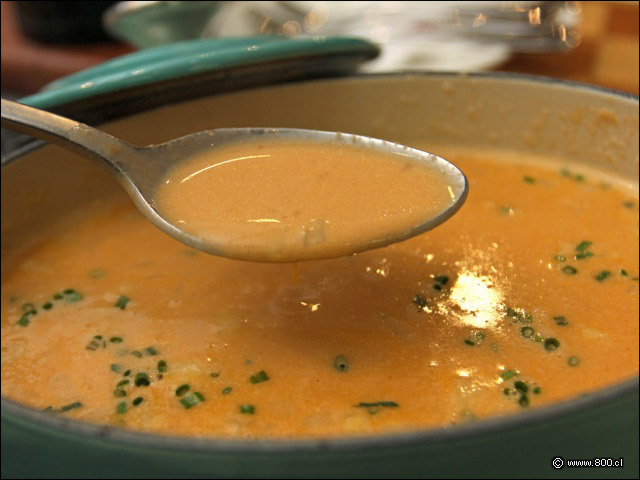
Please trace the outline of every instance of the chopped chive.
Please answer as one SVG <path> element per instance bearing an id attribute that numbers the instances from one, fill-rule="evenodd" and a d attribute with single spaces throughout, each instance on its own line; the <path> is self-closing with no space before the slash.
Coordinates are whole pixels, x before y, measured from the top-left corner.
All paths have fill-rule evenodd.
<path id="1" fill-rule="evenodd" d="M 532 338 L 535 332 L 533 328 L 531 327 L 524 327 L 521 329 L 521 333 L 523 337 L 528 338 Z"/>
<path id="2" fill-rule="evenodd" d="M 601 282 L 603 281 L 611 275 L 611 272 L 609 271 L 602 271 L 594 277 L 597 281 Z"/>
<path id="3" fill-rule="evenodd" d="M 148 346 L 150 347 L 147 347 L 143 350 L 146 356 L 154 356 L 158 354 L 158 351 L 152 346 Z"/>
<path id="4" fill-rule="evenodd" d="M 446 275 L 436 275 L 434 278 L 434 280 L 438 283 L 442 285 L 444 285 L 449 281 L 449 277 Z"/>
<path id="5" fill-rule="evenodd" d="M 114 390 L 113 393 L 115 397 L 123 397 L 127 396 L 127 392 L 125 390 L 117 388 L 117 389 Z"/>
<path id="6" fill-rule="evenodd" d="M 118 403 L 116 410 L 116 411 L 118 414 L 122 414 L 126 413 L 127 409 L 127 402 L 125 401 Z"/>
<path id="7" fill-rule="evenodd" d="M 84 297 L 82 294 L 72 289 L 67 289 L 62 293 L 64 293 L 64 297 L 67 302 L 72 303 L 77 302 L 83 299 Z"/>
<path id="8" fill-rule="evenodd" d="M 593 242 L 584 240 L 586 241 L 583 241 L 576 246 L 575 250 L 579 252 L 585 251 L 588 247 L 592 245 Z"/>
<path id="9" fill-rule="evenodd" d="M 580 362 L 579 358 L 575 356 L 571 356 L 570 358 L 569 356 L 568 362 L 567 362 L 569 366 L 577 366 Z"/>
<path id="10" fill-rule="evenodd" d="M 212 372 L 211 374 L 210 372 L 210 377 L 212 378 L 216 378 L 220 376 L 220 372 Z"/>
<path id="11" fill-rule="evenodd" d="M 94 338 L 86 345 L 85 349 L 91 351 L 95 351 L 101 344 L 100 339 L 96 338 L 98 336 L 94 336 Z"/>
<path id="12" fill-rule="evenodd" d="M 413 303 L 417 305 L 420 309 L 424 309 L 427 305 L 427 302 L 426 298 L 419 294 L 418 294 L 413 298 Z"/>
<path id="13" fill-rule="evenodd" d="M 517 391 L 522 394 L 526 394 L 528 391 L 528 387 L 526 383 L 522 381 L 517 381 L 515 382 L 514 383 L 514 387 L 516 390 Z"/>
<path id="14" fill-rule="evenodd" d="M 24 327 L 28 326 L 30 322 L 29 318 L 25 315 L 23 315 L 16 323 L 21 326 Z"/>
<path id="15" fill-rule="evenodd" d="M 389 407 L 393 408 L 395 407 L 399 407 L 399 406 L 396 402 L 390 401 L 383 401 L 379 402 L 361 402 L 358 404 L 353 406 L 359 408 L 380 407 Z"/>
<path id="16" fill-rule="evenodd" d="M 476 344 L 477 343 L 469 339 L 465 339 L 464 342 L 466 344 L 470 346 L 475 346 Z"/>
<path id="17" fill-rule="evenodd" d="M 523 176 L 523 181 L 526 183 L 532 184 L 536 183 L 536 179 L 533 177 L 528 175 L 524 175 L 526 176 Z"/>
<path id="18" fill-rule="evenodd" d="M 84 405 L 80 402 L 75 402 L 68 405 L 66 405 L 57 410 L 58 412 L 63 413 L 73 409 L 79 408 L 83 406 Z"/>
<path id="19" fill-rule="evenodd" d="M 95 335 L 93 338 L 97 340 L 102 340 L 103 338 L 103 336 L 101 335 Z"/>
<path id="20" fill-rule="evenodd" d="M 55 293 L 52 298 L 55 300 L 60 300 L 64 298 L 63 294 L 61 293 Z"/>
<path id="21" fill-rule="evenodd" d="M 112 337 L 108 340 L 112 343 L 116 343 L 114 344 L 122 343 L 123 340 L 122 337 L 114 337 L 116 336 Z"/>
<path id="22" fill-rule="evenodd" d="M 228 394 L 232 392 L 232 387 L 227 387 L 222 390 L 222 394 Z"/>
<path id="23" fill-rule="evenodd" d="M 442 285 L 437 283 L 433 285 L 433 288 L 438 291 L 441 291 L 442 289 Z"/>
<path id="24" fill-rule="evenodd" d="M 193 393 L 179 400 L 185 409 L 188 409 L 198 404 L 205 400 L 204 396 L 199 392 L 193 392 Z"/>
<path id="25" fill-rule="evenodd" d="M 131 300 L 127 297 L 122 295 L 120 295 L 117 301 L 114 306 L 122 310 L 124 310 L 129 302 Z"/>
<path id="26" fill-rule="evenodd" d="M 523 394 L 518 401 L 519 405 L 522 407 L 528 407 L 529 405 L 529 400 L 528 396 Z"/>
<path id="27" fill-rule="evenodd" d="M 256 384 L 265 381 L 270 380 L 264 369 L 256 374 L 251 376 L 249 380 L 252 384 Z"/>
<path id="28" fill-rule="evenodd" d="M 141 404 L 144 400 L 144 398 L 142 397 L 137 397 L 132 401 L 132 405 L 135 406 L 137 406 Z"/>
<path id="29" fill-rule="evenodd" d="M 22 312 L 26 314 L 34 314 L 36 313 L 36 309 L 34 304 L 30 302 L 22 304 Z"/>
<path id="30" fill-rule="evenodd" d="M 581 182 L 585 180 L 585 179 L 584 175 L 580 174 L 576 174 L 575 176 L 574 174 L 574 180 L 578 182 Z"/>
<path id="31" fill-rule="evenodd" d="M 569 324 L 568 323 L 565 317 L 563 316 L 554 316 L 553 318 L 556 324 L 560 326 L 564 326 Z"/>
<path id="32" fill-rule="evenodd" d="M 130 375 L 131 374 L 131 370 L 127 370 L 123 373 L 123 377 L 124 375 L 125 377 Z"/>
<path id="33" fill-rule="evenodd" d="M 157 369 L 159 373 L 163 373 L 167 371 L 168 367 L 167 362 L 164 360 L 160 360 L 157 364 Z"/>
<path id="34" fill-rule="evenodd" d="M 500 375 L 502 379 L 507 380 L 514 377 L 518 375 L 517 371 L 507 370 L 503 372 Z"/>
<path id="35" fill-rule="evenodd" d="M 142 357 L 142 353 L 139 351 L 133 351 L 129 353 L 132 353 L 130 354 L 138 358 L 141 358 Z"/>
<path id="36" fill-rule="evenodd" d="M 635 202 L 633 201 L 625 201 L 621 204 L 626 208 L 627 208 L 631 209 L 635 207 Z"/>
<path id="37" fill-rule="evenodd" d="M 511 392 L 509 388 L 505 388 L 504 387 L 503 392 L 505 395 L 509 395 Z"/>
<path id="38" fill-rule="evenodd" d="M 45 302 L 42 306 L 43 309 L 46 310 L 50 310 L 53 306 L 54 305 L 50 302 Z"/>
<path id="39" fill-rule="evenodd" d="M 557 255 L 553 258 L 555 258 L 555 260 L 561 262 L 566 261 L 566 256 L 562 255 Z"/>
<path id="40" fill-rule="evenodd" d="M 628 272 L 624 269 L 620 269 L 620 275 L 627 276 L 628 276 Z"/>
<path id="41" fill-rule="evenodd" d="M 540 394 L 542 391 L 540 386 L 537 386 L 533 388 L 532 391 L 535 394 Z"/>
<path id="42" fill-rule="evenodd" d="M 572 266 L 568 265 L 564 267 L 563 267 L 562 271 L 566 274 L 569 275 L 573 275 L 577 273 L 577 269 Z"/>
<path id="43" fill-rule="evenodd" d="M 537 342 L 541 343 L 542 342 L 546 339 L 536 332 L 534 340 Z"/>
<path id="44" fill-rule="evenodd" d="M 584 259 L 591 257 L 594 255 L 591 251 L 587 251 L 585 252 L 581 252 L 577 254 L 576 254 L 574 258 L 577 260 Z"/>
<path id="45" fill-rule="evenodd" d="M 47 407 L 41 411 L 45 412 L 52 412 L 54 411 L 52 406 L 49 406 Z"/>
<path id="46" fill-rule="evenodd" d="M 544 342 L 544 348 L 548 351 L 555 351 L 560 346 L 560 342 L 555 338 L 551 337 L 552 338 L 547 338 Z"/>
<path id="47" fill-rule="evenodd" d="M 180 385 L 175 391 L 176 396 L 181 396 L 188 392 L 190 389 L 190 385 L 188 384 L 182 384 L 184 385 Z"/>
<path id="48" fill-rule="evenodd" d="M 134 384 L 139 387 L 142 386 L 149 386 L 151 382 L 150 381 L 149 376 L 145 373 L 141 372 L 141 373 L 136 374 L 134 378 Z"/>
<path id="49" fill-rule="evenodd" d="M 122 370 L 123 366 L 119 364 L 111 364 L 111 366 L 110 367 L 113 372 L 120 373 Z"/>
<path id="50" fill-rule="evenodd" d="M 118 387 L 129 384 L 130 382 L 130 380 L 128 379 L 124 379 L 120 381 L 119 381 L 116 386 Z"/>
<path id="51" fill-rule="evenodd" d="M 244 405 L 240 405 L 240 413 L 245 414 L 254 414 L 255 412 L 255 408 L 253 405 L 247 404 L 242 404 Z"/>

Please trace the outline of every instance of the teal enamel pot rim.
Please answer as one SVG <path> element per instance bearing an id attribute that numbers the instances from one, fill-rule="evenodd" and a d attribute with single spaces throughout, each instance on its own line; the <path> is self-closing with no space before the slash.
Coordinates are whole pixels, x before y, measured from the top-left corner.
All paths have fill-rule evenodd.
<path id="1" fill-rule="evenodd" d="M 148 470 L 139 469 L 136 476 L 181 476 L 252 476 L 309 477 L 330 475 L 347 476 L 394 476 L 457 475 L 481 477 L 511 476 L 638 476 L 638 398 L 639 382 L 637 376 L 612 386 L 563 402 L 510 416 L 492 418 L 465 425 L 378 435 L 337 438 L 286 440 L 233 440 L 218 438 L 193 438 L 135 432 L 108 426 L 91 424 L 38 411 L 2 397 L 3 463 L 11 464 L 12 458 L 20 459 L 23 471 L 37 464 L 29 465 L 29 445 L 39 442 L 37 451 L 42 453 L 45 444 L 59 449 L 60 458 L 74 448 L 85 454 L 96 453 L 90 461 L 106 470 L 94 474 L 106 477 L 133 472 L 138 462 L 146 462 Z M 503 82 L 516 88 L 569 90 L 579 97 L 591 95 L 638 110 L 638 96 L 589 85 L 538 77 L 498 73 L 471 74 L 409 72 L 399 74 L 355 75 L 334 79 L 296 81 L 259 90 L 268 91 L 278 88 L 282 95 L 291 89 L 318 86 L 339 89 L 351 82 L 359 88 L 368 83 L 375 84 L 441 81 L 463 82 L 463 78 L 481 85 Z M 589 449 L 584 455 L 615 456 L 609 444 L 625 449 L 626 470 L 553 470 L 550 465 L 553 448 L 568 458 L 589 458 L 580 455 L 582 446 L 563 445 L 566 438 L 587 442 Z M 3 168 L 42 146 L 42 142 L 36 141 L 3 160 Z M 59 467 L 52 461 L 54 476 L 78 475 L 82 467 L 66 465 L 61 459 Z M 494 463 L 501 460 L 506 471 Z M 588 438 L 592 433 L 598 435 L 597 439 Z M 5 426 L 11 433 L 4 437 Z M 448 460 L 449 470 L 442 470 Z"/>

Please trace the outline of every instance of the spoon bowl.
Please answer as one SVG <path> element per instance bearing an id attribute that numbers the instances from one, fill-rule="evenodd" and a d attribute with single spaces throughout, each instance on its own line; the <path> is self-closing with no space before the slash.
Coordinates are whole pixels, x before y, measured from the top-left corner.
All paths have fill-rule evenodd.
<path id="1" fill-rule="evenodd" d="M 298 129 L 272 128 L 230 128 L 201 131 L 160 144 L 140 147 L 131 145 L 93 127 L 38 109 L 2 99 L 2 126 L 55 143 L 94 161 L 114 175 L 146 218 L 166 233 L 191 247 L 212 254 L 242 260 L 273 262 L 290 262 L 342 256 L 388 245 L 428 231 L 447 220 L 459 210 L 467 196 L 468 186 L 466 178 L 457 167 L 439 156 L 392 142 L 353 134 Z M 330 249 L 294 248 L 292 242 L 268 242 L 256 235 L 232 243 L 223 236 L 216 239 L 185 230 L 178 222 L 167 219 L 166 212 L 159 208 L 156 199 L 159 186 L 165 183 L 169 172 L 187 159 L 233 146 L 263 141 L 308 142 L 318 144 L 352 146 L 378 154 L 399 155 L 436 172 L 447 185 L 450 201 L 436 212 L 430 211 L 418 221 L 414 220 L 401 229 L 374 235 Z"/>

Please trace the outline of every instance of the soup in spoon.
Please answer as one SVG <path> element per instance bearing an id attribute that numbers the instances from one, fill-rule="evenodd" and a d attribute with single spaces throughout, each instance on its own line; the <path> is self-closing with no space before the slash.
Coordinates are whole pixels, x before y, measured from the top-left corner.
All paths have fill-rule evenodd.
<path id="1" fill-rule="evenodd" d="M 337 257 L 389 244 L 424 231 L 426 221 L 437 224 L 444 220 L 463 196 L 464 184 L 453 184 L 434 154 L 425 161 L 413 153 L 385 152 L 363 146 L 331 142 L 285 141 L 264 139 L 256 142 L 235 144 L 204 152 L 176 165 L 166 176 L 156 191 L 154 206 L 169 223 L 217 248 L 217 253 L 228 257 L 273 262 Z"/>

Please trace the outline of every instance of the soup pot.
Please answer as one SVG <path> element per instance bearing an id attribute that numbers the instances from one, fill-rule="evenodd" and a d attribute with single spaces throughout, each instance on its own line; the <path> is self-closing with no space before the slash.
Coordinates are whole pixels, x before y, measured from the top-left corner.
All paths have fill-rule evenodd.
<path id="1" fill-rule="evenodd" d="M 440 146 L 455 144 L 479 149 L 501 149 L 559 157 L 605 170 L 638 182 L 638 97 L 591 86 L 542 78 L 500 74 L 404 73 L 381 75 L 346 75 L 348 67 L 322 73 L 303 68 L 296 77 L 276 59 L 269 64 L 250 63 L 223 66 L 208 76 L 180 76 L 179 82 L 165 80 L 101 92 L 92 96 L 73 96 L 74 82 L 66 83 L 66 93 L 48 92 L 46 101 L 33 96 L 31 102 L 95 124 L 133 144 L 159 143 L 194 131 L 222 127 L 270 126 L 332 130 L 372 136 L 403 143 Z M 444 477 L 638 477 L 638 377 L 596 392 L 590 392 L 569 401 L 511 416 L 443 428 L 373 436 L 321 439 L 248 441 L 217 438 L 194 438 L 134 432 L 109 426 L 95 425 L 36 411 L 2 396 L 2 477 L 81 477 L 85 478 L 144 477 Z M 62 215 L 120 188 L 118 184 L 98 167 L 56 147 L 35 142 L 11 154 L 2 164 L 2 269 L 6 270 L 8 254 L 28 241 L 30 231 L 56 221 Z M 624 468 L 574 470 L 561 466 L 564 459 L 623 458 Z M 269 68 L 281 74 L 264 79 Z M 629 322 L 638 314 L 629 312 Z"/>

